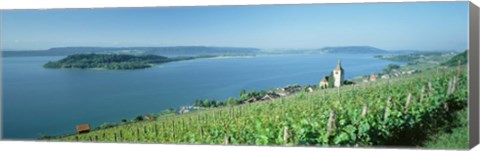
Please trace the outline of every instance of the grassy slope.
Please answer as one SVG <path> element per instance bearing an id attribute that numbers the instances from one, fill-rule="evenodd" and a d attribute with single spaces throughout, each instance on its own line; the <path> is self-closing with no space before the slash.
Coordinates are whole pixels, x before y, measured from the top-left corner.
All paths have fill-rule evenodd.
<path id="1" fill-rule="evenodd" d="M 223 144 L 227 135 L 231 137 L 230 144 L 278 145 L 284 144 L 283 137 L 284 127 L 288 127 L 288 145 L 319 145 L 323 144 L 351 146 L 357 144 L 364 146 L 380 144 L 371 140 L 383 140 L 371 136 L 372 128 L 384 113 L 384 108 L 388 95 L 393 96 L 392 105 L 392 113 L 390 125 L 400 124 L 406 128 L 414 129 L 404 122 L 403 117 L 416 118 L 402 113 L 408 92 L 412 92 L 414 100 L 410 108 L 411 112 L 425 112 L 423 107 L 438 105 L 434 98 L 429 98 L 418 104 L 418 98 L 422 84 L 433 79 L 431 72 L 385 81 L 379 81 L 362 86 L 346 86 L 338 89 L 343 95 L 339 97 L 335 88 L 324 91 L 318 91 L 310 93 L 303 93 L 271 101 L 231 107 L 225 107 L 161 118 L 155 121 L 132 123 L 108 129 L 95 131 L 85 134 L 74 135 L 50 139 L 58 141 L 83 141 L 115 142 L 113 136 L 117 135 L 117 142 L 179 143 L 196 144 Z M 327 128 L 327 122 L 329 118 L 329 112 L 333 107 L 336 111 L 336 128 L 332 136 L 325 135 Z M 441 97 L 440 93 L 444 93 L 446 83 L 445 80 L 434 83 L 436 97 Z M 359 118 L 364 104 L 369 106 L 368 113 L 365 119 Z M 406 136 L 413 141 L 399 145 L 415 146 L 413 139 L 424 139 L 414 136 Z M 394 139 L 390 140 L 383 139 L 384 145 L 397 145 Z M 364 130 L 364 126 L 368 126 L 365 134 L 357 132 Z M 389 131 L 396 132 L 395 128 L 390 128 Z M 462 86 L 461 94 L 467 86 Z M 348 132 L 351 128 L 354 132 Z"/>
<path id="2" fill-rule="evenodd" d="M 443 149 L 453 148 L 458 149 L 468 149 L 469 141 L 468 136 L 468 132 L 467 109 L 463 109 L 462 111 L 458 111 L 455 115 L 456 120 L 455 123 L 452 123 L 452 127 L 448 127 L 444 128 L 438 133 L 431 136 L 430 140 L 426 141 L 424 145 L 428 148 Z"/>

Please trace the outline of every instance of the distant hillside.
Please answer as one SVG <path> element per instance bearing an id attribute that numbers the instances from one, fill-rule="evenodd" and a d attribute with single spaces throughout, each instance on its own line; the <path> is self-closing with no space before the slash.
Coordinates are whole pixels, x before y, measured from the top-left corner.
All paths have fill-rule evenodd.
<path id="1" fill-rule="evenodd" d="M 459 60 L 461 65 L 468 63 L 467 58 L 467 51 L 463 51 L 465 52 L 460 53 L 455 56 L 454 56 L 449 60 L 441 64 L 441 65 L 450 66 L 454 66 L 458 65 Z"/>
<path id="2" fill-rule="evenodd" d="M 325 47 L 320 49 L 321 52 L 328 53 L 345 53 L 349 54 L 366 53 L 388 53 L 388 51 L 373 47 L 369 46 L 345 46 L 341 47 Z"/>
<path id="3" fill-rule="evenodd" d="M 261 51 L 264 53 L 271 54 L 327 54 L 325 53 L 332 54 L 366 54 L 364 53 L 372 54 L 387 53 L 391 53 L 388 51 L 377 48 L 369 46 L 342 46 L 340 47 L 325 47 L 318 49 L 289 49 L 269 50 L 265 50 Z"/>
<path id="4" fill-rule="evenodd" d="M 187 55 L 191 56 L 204 55 L 252 55 L 258 53 L 260 49 L 254 48 L 228 47 L 217 47 L 195 46 L 174 46 L 170 47 L 58 47 L 40 51 L 2 51 L 4 57 L 23 56 L 63 56 L 75 54 L 94 53 L 115 53 L 138 54 L 144 54 L 167 55 Z"/>

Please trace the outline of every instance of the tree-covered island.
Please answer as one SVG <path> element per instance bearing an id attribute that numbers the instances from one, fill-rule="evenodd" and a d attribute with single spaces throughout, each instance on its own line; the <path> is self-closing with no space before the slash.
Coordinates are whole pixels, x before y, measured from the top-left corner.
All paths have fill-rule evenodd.
<path id="1" fill-rule="evenodd" d="M 83 69 L 99 69 L 118 70 L 122 70 L 139 69 L 148 68 L 158 64 L 170 62 L 175 61 L 188 60 L 200 58 L 205 58 L 216 57 L 214 56 L 208 56 L 186 57 L 178 57 L 170 58 L 162 56 L 154 55 L 140 55 L 118 54 L 96 54 L 93 53 L 89 54 L 76 54 L 67 56 L 67 57 L 57 61 L 50 61 L 43 66 L 46 68 L 60 68 Z"/>

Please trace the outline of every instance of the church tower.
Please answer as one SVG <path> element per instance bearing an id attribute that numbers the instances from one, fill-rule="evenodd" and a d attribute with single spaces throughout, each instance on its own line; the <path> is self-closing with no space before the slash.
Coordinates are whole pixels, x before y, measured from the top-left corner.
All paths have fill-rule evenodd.
<path id="1" fill-rule="evenodd" d="M 336 67 L 333 71 L 334 81 L 334 85 L 335 87 L 339 87 L 343 85 L 344 77 L 344 70 L 341 66 L 341 62 L 342 61 L 338 60 L 338 63 Z"/>

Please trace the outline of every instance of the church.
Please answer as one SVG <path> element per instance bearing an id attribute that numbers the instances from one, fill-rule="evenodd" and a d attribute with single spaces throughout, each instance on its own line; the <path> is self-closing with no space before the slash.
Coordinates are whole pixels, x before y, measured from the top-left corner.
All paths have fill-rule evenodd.
<path id="1" fill-rule="evenodd" d="M 326 76 L 322 78 L 319 84 L 320 88 L 327 88 L 333 85 L 333 87 L 339 87 L 343 85 L 344 77 L 344 70 L 341 65 L 341 61 L 339 60 L 336 67 L 332 72 L 330 76 Z"/>

